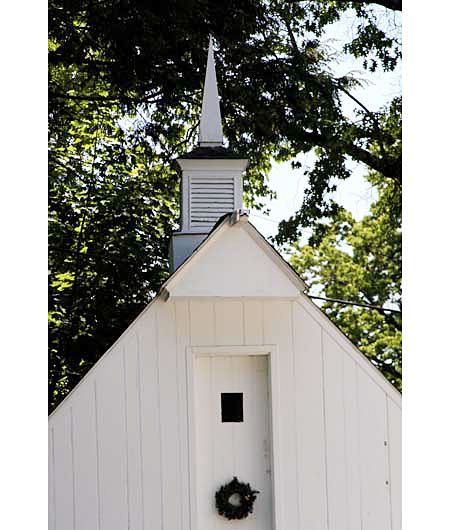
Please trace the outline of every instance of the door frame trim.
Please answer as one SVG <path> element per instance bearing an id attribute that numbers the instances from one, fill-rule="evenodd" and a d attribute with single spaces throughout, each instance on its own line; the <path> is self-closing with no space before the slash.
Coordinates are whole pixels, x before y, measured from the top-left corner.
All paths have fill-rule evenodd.
<path id="1" fill-rule="evenodd" d="M 268 381 L 271 436 L 272 440 L 272 495 L 273 517 L 273 530 L 283 529 L 280 498 L 281 492 L 280 465 L 279 461 L 280 447 L 279 369 L 278 350 L 277 345 L 271 344 L 264 345 L 206 346 L 186 347 L 188 417 L 188 441 L 190 496 L 190 530 L 198 530 L 198 520 L 196 496 L 197 488 L 197 479 L 196 474 L 197 464 L 196 460 L 195 407 L 195 372 L 194 367 L 196 358 L 201 357 L 232 356 L 249 356 L 262 355 L 268 357 L 269 375 Z"/>

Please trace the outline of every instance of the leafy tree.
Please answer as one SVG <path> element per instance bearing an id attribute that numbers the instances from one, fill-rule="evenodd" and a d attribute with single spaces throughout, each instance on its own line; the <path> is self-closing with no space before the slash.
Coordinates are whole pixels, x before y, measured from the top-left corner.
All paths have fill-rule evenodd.
<path id="1" fill-rule="evenodd" d="M 208 0 L 168 0 L 159 3 L 140 0 L 49 0 L 49 178 L 50 358 L 50 399 L 52 408 L 109 346 L 146 303 L 167 275 L 167 241 L 176 222 L 178 181 L 172 160 L 193 146 L 198 119 L 208 36 L 214 35 L 225 132 L 231 147 L 245 153 L 251 161 L 245 185 L 248 206 L 260 207 L 259 199 L 271 194 L 266 182 L 271 160 L 290 160 L 315 149 L 318 161 L 309 175 L 309 187 L 297 215 L 281 224 L 278 243 L 295 241 L 304 226 L 315 226 L 318 241 L 324 218 L 332 218 L 339 211 L 330 194 L 339 179 L 348 177 L 347 159 L 363 163 L 399 189 L 400 185 L 400 157 L 397 129 L 387 125 L 393 113 L 380 110 L 369 111 L 351 92 L 360 81 L 350 75 L 335 77 L 330 66 L 338 53 L 347 53 L 362 59 L 367 70 L 393 70 L 400 56 L 399 41 L 382 24 L 401 8 L 401 2 L 384 0 L 373 2 L 231 0 L 227 2 Z M 355 36 L 340 50 L 332 50 L 323 40 L 325 29 L 351 10 L 356 22 Z M 359 111 L 353 120 L 342 112 L 342 99 L 351 97 Z M 380 6 L 389 8 L 380 18 Z"/>
<path id="2" fill-rule="evenodd" d="M 78 116 L 59 131 L 59 135 L 51 138 L 50 161 L 49 226 L 49 325 L 50 369 L 49 380 L 51 404 L 57 403 L 120 334 L 146 304 L 167 275 L 167 263 L 168 239 L 173 228 L 177 209 L 176 199 L 177 173 L 159 158 L 153 160 L 117 123 L 117 116 L 113 111 L 99 112 L 83 107 L 78 109 Z"/>
<path id="3" fill-rule="evenodd" d="M 386 182 L 376 173 L 369 173 L 368 180 L 378 189 L 379 197 L 371 206 L 370 213 L 360 221 L 355 221 L 350 213 L 341 209 L 330 224 L 319 245 L 294 246 L 291 263 L 313 290 L 317 290 L 327 298 L 361 302 L 382 308 L 401 309 L 401 220 L 400 213 L 401 195 L 392 182 Z M 397 388 L 401 390 L 401 314 L 384 309 L 377 310 L 327 301 L 321 307 L 339 327 L 384 374 Z"/>
<path id="4" fill-rule="evenodd" d="M 250 157 L 253 170 L 248 174 L 247 187 L 249 202 L 268 191 L 263 182 L 271 159 L 288 160 L 318 147 L 318 162 L 309 175 L 310 185 L 299 214 L 281 227 L 278 242 L 295 239 L 301 228 L 335 212 L 335 207 L 327 198 L 328 192 L 334 189 L 333 177 L 340 179 L 348 177 L 347 158 L 362 163 L 400 184 L 401 157 L 385 154 L 384 147 L 393 141 L 388 131 L 380 128 L 381 113 L 368 109 L 351 94 L 352 89 L 359 81 L 351 75 L 334 77 L 330 66 L 337 53 L 345 52 L 363 59 L 367 70 L 393 70 L 400 56 L 400 42 L 383 25 L 383 19 L 401 8 L 401 1 L 366 2 L 251 0 L 223 2 L 207 0 L 168 0 L 162 3 L 137 0 L 111 0 L 107 3 L 88 0 L 51 0 L 50 5 L 50 35 L 54 45 L 49 55 L 51 106 L 59 107 L 66 98 L 108 105 L 113 101 L 133 110 L 147 106 L 149 120 L 141 135 L 142 143 L 150 135 L 157 141 L 172 128 L 171 118 L 178 109 L 184 109 L 187 124 L 196 125 L 208 33 L 215 35 L 218 49 L 216 56 L 221 89 L 225 132 L 231 146 L 239 148 Z M 334 50 L 321 40 L 327 27 L 339 20 L 350 8 L 355 17 L 355 36 L 340 50 Z M 57 67 L 70 68 L 72 84 L 63 91 L 52 74 Z M 342 98 L 352 98 L 360 112 L 354 121 L 342 113 Z M 380 4 L 390 9 L 383 18 L 379 14 Z M 378 151 L 369 149 L 375 142 L 379 147 Z M 163 116 L 163 124 L 154 118 Z"/>

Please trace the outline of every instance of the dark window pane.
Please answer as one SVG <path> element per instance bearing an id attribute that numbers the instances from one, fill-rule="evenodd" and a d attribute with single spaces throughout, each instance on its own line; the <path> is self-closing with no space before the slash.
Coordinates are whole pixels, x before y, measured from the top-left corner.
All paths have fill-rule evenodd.
<path id="1" fill-rule="evenodd" d="M 222 422 L 243 422 L 243 393 L 221 393 L 221 404 Z"/>

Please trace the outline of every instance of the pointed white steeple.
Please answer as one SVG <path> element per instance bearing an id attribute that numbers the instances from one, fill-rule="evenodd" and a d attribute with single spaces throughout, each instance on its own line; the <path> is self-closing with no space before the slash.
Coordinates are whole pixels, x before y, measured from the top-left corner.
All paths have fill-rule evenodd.
<path id="1" fill-rule="evenodd" d="M 214 147 L 223 145 L 223 136 L 217 84 L 214 57 L 212 37 L 210 35 L 207 64 L 204 87 L 200 124 L 199 145 L 203 147 Z"/>

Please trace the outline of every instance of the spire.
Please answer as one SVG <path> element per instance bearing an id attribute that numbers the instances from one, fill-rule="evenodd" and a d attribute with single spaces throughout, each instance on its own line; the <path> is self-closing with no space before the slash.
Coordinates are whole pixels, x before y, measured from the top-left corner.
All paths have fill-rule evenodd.
<path id="1" fill-rule="evenodd" d="M 223 134 L 221 120 L 218 91 L 217 85 L 213 47 L 212 38 L 210 35 L 207 64 L 204 87 L 200 124 L 199 145 L 205 147 L 221 146 L 223 143 Z"/>

